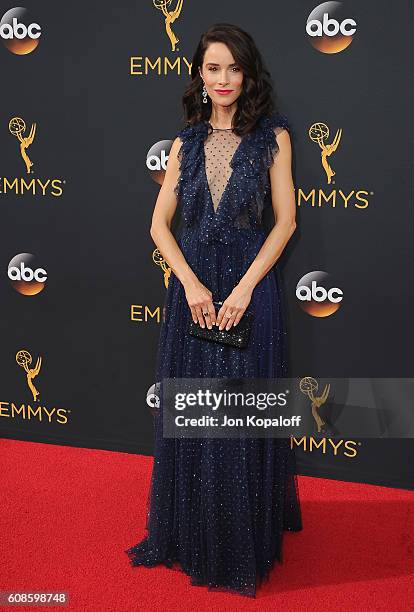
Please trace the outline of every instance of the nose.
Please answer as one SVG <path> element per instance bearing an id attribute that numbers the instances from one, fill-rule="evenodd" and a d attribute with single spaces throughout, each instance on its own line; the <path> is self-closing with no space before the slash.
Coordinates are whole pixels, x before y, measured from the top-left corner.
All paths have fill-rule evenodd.
<path id="1" fill-rule="evenodd" d="M 220 80 L 219 83 L 220 85 L 224 85 L 228 84 L 228 81 L 227 76 L 225 71 L 223 71 L 220 76 Z"/>

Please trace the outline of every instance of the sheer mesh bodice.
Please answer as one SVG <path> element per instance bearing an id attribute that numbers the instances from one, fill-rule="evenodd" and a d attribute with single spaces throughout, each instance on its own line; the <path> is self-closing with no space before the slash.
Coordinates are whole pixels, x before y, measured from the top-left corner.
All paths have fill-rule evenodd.
<path id="1" fill-rule="evenodd" d="M 236 135 L 231 129 L 223 129 L 213 128 L 213 132 L 209 134 L 204 144 L 205 164 L 206 174 L 215 212 L 217 212 L 219 204 L 232 172 L 230 162 L 242 138 Z"/>

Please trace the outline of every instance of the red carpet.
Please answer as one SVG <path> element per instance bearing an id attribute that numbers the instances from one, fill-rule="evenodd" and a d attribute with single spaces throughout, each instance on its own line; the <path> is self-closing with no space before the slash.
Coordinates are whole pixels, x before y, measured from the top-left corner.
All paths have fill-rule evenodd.
<path id="1" fill-rule="evenodd" d="M 71 606 L 59 609 L 100 612 L 116 612 L 193 610 L 226 611 L 255 609 L 263 611 L 334 610 L 406 610 L 414 608 L 414 492 L 299 476 L 299 488 L 303 512 L 304 530 L 298 533 L 286 533 L 284 543 L 284 564 L 275 567 L 269 583 L 260 589 L 256 600 L 236 595 L 210 592 L 204 587 L 190 587 L 188 575 L 166 568 L 131 568 L 124 550 L 144 536 L 146 495 L 151 473 L 152 457 L 0 439 L 1 476 L 0 551 L 1 561 L 0 590 L 63 590 L 69 592 Z M 40 610 L 45 608 L 14 606 L 6 610 Z"/>

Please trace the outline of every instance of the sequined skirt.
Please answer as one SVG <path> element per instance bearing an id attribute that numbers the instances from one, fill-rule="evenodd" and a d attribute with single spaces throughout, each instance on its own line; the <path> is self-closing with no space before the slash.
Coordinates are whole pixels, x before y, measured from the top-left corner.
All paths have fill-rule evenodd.
<path id="1" fill-rule="evenodd" d="M 193 585 L 204 585 L 210 590 L 228 591 L 255 598 L 258 586 L 269 577 L 270 571 L 276 562 L 282 562 L 282 540 L 285 531 L 301 531 L 302 523 L 294 452 L 289 439 L 251 438 L 223 439 L 162 438 L 162 402 L 155 417 L 154 462 L 150 488 L 147 499 L 146 535 L 140 542 L 126 551 L 132 565 L 145 565 L 151 567 L 161 564 L 188 574 Z M 157 355 L 156 380 L 160 385 L 163 378 L 265 377 L 274 378 L 288 375 L 285 355 L 286 333 L 283 321 L 282 296 L 274 267 L 255 287 L 249 307 L 254 316 L 248 348 L 242 350 L 221 344 L 209 342 L 189 335 L 187 329 L 191 315 L 181 283 L 172 272 L 165 298 Z M 254 241 L 248 233 L 238 232 L 236 241 L 229 245 L 217 242 L 209 245 L 200 244 L 195 234 L 188 232 L 182 236 L 179 244 L 186 259 L 201 282 L 212 291 L 214 300 L 223 301 L 239 281 L 255 257 L 264 239 L 264 234 L 256 234 Z"/>

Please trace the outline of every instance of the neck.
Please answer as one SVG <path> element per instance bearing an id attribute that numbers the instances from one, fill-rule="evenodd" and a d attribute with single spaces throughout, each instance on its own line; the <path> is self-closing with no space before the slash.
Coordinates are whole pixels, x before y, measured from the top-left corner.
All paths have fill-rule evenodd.
<path id="1" fill-rule="evenodd" d="M 218 129 L 231 129 L 232 125 L 232 120 L 237 107 L 236 103 L 227 107 L 216 105 L 213 102 L 211 115 L 209 121 L 213 128 Z"/>

